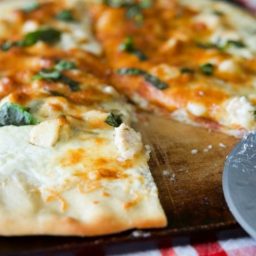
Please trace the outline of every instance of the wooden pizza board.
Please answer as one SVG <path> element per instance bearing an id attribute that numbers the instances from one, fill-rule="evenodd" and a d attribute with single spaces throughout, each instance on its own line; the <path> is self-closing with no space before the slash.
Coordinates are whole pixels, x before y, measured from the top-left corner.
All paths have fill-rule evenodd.
<path id="1" fill-rule="evenodd" d="M 138 119 L 137 129 L 141 131 L 145 143 L 150 145 L 152 149 L 150 164 L 151 170 L 159 190 L 160 199 L 168 218 L 169 225 L 166 229 L 152 230 L 142 232 L 130 231 L 110 236 L 91 238 L 74 238 L 40 237 L 6 238 L 0 238 L 0 254 L 28 252 L 40 252 L 77 249 L 85 247 L 96 246 L 145 239 L 158 239 L 175 235 L 206 231 L 229 227 L 235 224 L 234 220 L 229 212 L 225 203 L 222 191 L 221 181 L 224 162 L 226 157 L 234 145 L 238 140 L 232 137 L 214 132 L 211 132 L 206 129 L 190 126 L 150 114 L 140 113 Z"/>

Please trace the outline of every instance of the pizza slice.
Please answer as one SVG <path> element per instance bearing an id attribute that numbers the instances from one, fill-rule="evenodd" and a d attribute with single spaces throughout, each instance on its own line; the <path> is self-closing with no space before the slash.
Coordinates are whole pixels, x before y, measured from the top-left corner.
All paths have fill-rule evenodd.
<path id="1" fill-rule="evenodd" d="M 107 0 L 99 4 L 91 4 L 89 8 L 93 21 L 95 33 L 103 47 L 106 58 L 113 71 L 113 82 L 118 90 L 127 95 L 135 102 L 146 109 L 153 109 L 180 121 L 209 128 L 237 136 L 241 135 L 256 128 L 255 112 L 256 96 L 255 92 L 256 82 L 256 32 L 253 26 L 255 22 L 254 18 L 230 5 L 219 2 L 201 0 L 192 2 L 187 0 L 173 1 L 160 0 L 156 1 L 145 0 L 135 1 L 118 0 L 118 1 Z"/>
<path id="2" fill-rule="evenodd" d="M 102 79 L 104 68 L 99 60 L 85 51 L 98 53 L 98 45 L 86 29 L 83 10 L 79 2 L 49 1 L 23 3 L 10 1 L 1 4 L 0 39 L 0 160 L 0 234 L 5 236 L 22 235 L 66 235 L 85 236 L 104 235 L 134 228 L 157 228 L 166 226 L 166 217 L 159 201 L 157 189 L 149 170 L 148 163 L 149 153 L 142 143 L 141 135 L 131 128 L 132 109 L 120 95 Z"/>

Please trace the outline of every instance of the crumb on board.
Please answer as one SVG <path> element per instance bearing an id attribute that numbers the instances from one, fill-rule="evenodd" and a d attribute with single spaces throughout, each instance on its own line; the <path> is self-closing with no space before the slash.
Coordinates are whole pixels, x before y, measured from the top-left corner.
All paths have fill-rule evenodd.
<path id="1" fill-rule="evenodd" d="M 205 153 L 209 152 L 209 150 L 213 149 L 213 147 L 210 143 L 206 148 L 203 149 L 204 154 Z"/>
<path id="2" fill-rule="evenodd" d="M 162 176 L 167 176 L 165 177 L 170 176 L 170 174 L 169 170 L 163 170 L 162 174 L 164 175 Z"/>
<path id="3" fill-rule="evenodd" d="M 175 180 L 176 182 L 176 175 L 177 174 L 173 173 L 170 178 L 170 180 L 174 182 Z"/>
<path id="4" fill-rule="evenodd" d="M 143 231 L 137 230 L 136 230 L 132 232 L 132 236 L 135 237 L 145 237 L 143 238 L 149 237 L 152 235 L 150 234 L 152 233 Z"/>
<path id="5" fill-rule="evenodd" d="M 163 176 L 168 178 L 169 179 L 174 182 L 175 180 L 176 182 L 176 174 L 170 170 L 163 170 L 162 173 Z"/>
<path id="6" fill-rule="evenodd" d="M 191 152 L 192 155 L 194 155 L 198 153 L 198 149 L 192 149 Z"/>
<path id="7" fill-rule="evenodd" d="M 219 147 L 224 148 L 226 148 L 226 145 L 222 143 L 219 143 Z"/>

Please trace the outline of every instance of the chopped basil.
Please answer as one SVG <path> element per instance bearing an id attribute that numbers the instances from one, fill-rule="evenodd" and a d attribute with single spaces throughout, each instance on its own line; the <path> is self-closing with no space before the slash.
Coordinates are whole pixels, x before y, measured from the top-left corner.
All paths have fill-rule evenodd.
<path id="1" fill-rule="evenodd" d="M 196 42 L 196 46 L 200 48 L 207 49 L 217 49 L 223 51 L 224 51 L 230 48 L 231 47 L 242 48 L 246 47 L 245 43 L 239 40 L 228 40 L 224 43 L 218 42 L 214 43 L 208 42 Z"/>
<path id="2" fill-rule="evenodd" d="M 8 41 L 5 42 L 0 45 L 0 49 L 3 51 L 8 51 L 12 48 L 17 46 L 16 42 Z"/>
<path id="3" fill-rule="evenodd" d="M 34 77 L 35 80 L 39 80 L 43 79 L 48 80 L 56 80 L 60 79 L 61 75 L 61 74 L 58 70 L 50 69 L 43 69 L 37 73 Z"/>
<path id="4" fill-rule="evenodd" d="M 193 69 L 186 67 L 182 67 L 180 70 L 181 73 L 184 74 L 193 74 L 195 71 Z"/>
<path id="5" fill-rule="evenodd" d="M 237 40 L 228 40 L 226 44 L 228 46 L 226 47 L 231 47 L 242 48 L 246 47 L 245 43 L 241 41 Z"/>
<path id="6" fill-rule="evenodd" d="M 75 92 L 80 90 L 79 82 L 76 81 L 62 74 L 59 80 L 59 82 L 60 82 L 68 86 L 71 91 Z"/>
<path id="7" fill-rule="evenodd" d="M 45 42 L 51 44 L 51 43 L 55 43 L 60 40 L 61 32 L 53 28 L 44 28 L 31 32 L 25 35 L 23 39 L 19 41 L 7 41 L 0 45 L 0 49 L 3 51 L 7 51 L 14 47 L 29 47 L 34 45 L 35 44 L 40 41 Z"/>
<path id="8" fill-rule="evenodd" d="M 141 25 L 143 23 L 144 17 L 142 13 L 142 9 L 139 5 L 135 4 L 133 5 L 128 8 L 127 7 L 126 16 L 129 19 L 134 20 L 137 25 Z"/>
<path id="9" fill-rule="evenodd" d="M 142 61 L 143 61 L 147 60 L 147 56 L 141 51 L 135 48 L 133 38 L 131 37 L 127 37 L 119 47 L 120 50 L 126 52 L 130 53 L 136 56 Z"/>
<path id="10" fill-rule="evenodd" d="M 34 3 L 29 3 L 25 5 L 22 9 L 22 11 L 28 13 L 36 10 L 40 8 L 40 4 L 36 2 L 32 2 Z"/>
<path id="11" fill-rule="evenodd" d="M 139 1 L 133 0 L 104 0 L 104 2 L 103 3 L 111 7 L 115 8 L 119 8 L 121 7 L 126 8 L 126 14 L 125 14 L 128 19 L 131 19 L 135 21 L 137 25 L 141 25 L 144 19 L 144 17 L 143 12 L 142 14 L 143 9 L 150 8 L 152 5 L 153 0 L 143 0 Z"/>
<path id="12" fill-rule="evenodd" d="M 201 72 L 206 75 L 209 76 L 213 74 L 214 70 L 214 68 L 215 68 L 213 64 L 209 63 L 207 63 L 200 66 L 200 68 Z"/>
<path id="13" fill-rule="evenodd" d="M 53 28 L 43 28 L 32 32 L 31 32 L 25 35 L 25 37 L 17 44 L 20 46 L 24 47 L 28 47 L 33 45 L 40 41 L 45 42 L 51 44 L 51 43 L 55 43 L 60 40 L 61 34 L 62 33 L 58 30 Z"/>
<path id="14" fill-rule="evenodd" d="M 122 68 L 117 70 L 117 74 L 122 75 L 145 75 L 146 72 L 140 69 L 134 68 Z"/>
<path id="15" fill-rule="evenodd" d="M 70 90 L 73 91 L 78 91 L 80 90 L 79 83 L 63 74 L 62 75 L 62 71 L 71 70 L 71 69 L 75 69 L 77 68 L 75 63 L 70 61 L 62 60 L 61 60 L 51 69 L 42 69 L 32 78 L 38 80 L 42 80 L 42 79 L 55 82 L 59 82 L 69 86 Z"/>
<path id="16" fill-rule="evenodd" d="M 214 49 L 218 48 L 217 49 L 219 48 L 217 44 L 212 43 L 208 42 L 196 42 L 196 46 L 203 49 L 212 49 L 216 48 Z"/>
<path id="17" fill-rule="evenodd" d="M 122 116 L 121 114 L 116 114 L 112 112 L 111 112 L 106 119 L 105 122 L 106 123 L 111 126 L 116 127 L 118 127 L 123 123 Z"/>
<path id="18" fill-rule="evenodd" d="M 158 78 L 157 77 L 147 73 L 147 74 L 144 75 L 145 80 L 158 89 L 163 90 L 167 88 L 168 87 L 167 83 L 166 83 L 162 81 Z"/>
<path id="19" fill-rule="evenodd" d="M 55 66 L 55 69 L 59 71 L 69 70 L 76 69 L 77 67 L 75 63 L 71 61 L 64 60 L 60 60 Z"/>
<path id="20" fill-rule="evenodd" d="M 119 48 L 121 51 L 125 51 L 129 52 L 134 50 L 134 45 L 133 38 L 131 37 L 126 37 L 124 41 L 120 44 Z"/>
<path id="21" fill-rule="evenodd" d="M 15 126 L 34 125 L 37 123 L 36 119 L 24 108 L 21 106 L 17 104 L 10 103 L 6 103 L 2 105 L 0 109 L 0 126 L 14 125 Z"/>
<path id="22" fill-rule="evenodd" d="M 69 10 L 64 10 L 60 11 L 56 16 L 56 19 L 67 22 L 71 22 L 75 21 L 75 19 L 71 11 Z"/>
<path id="23" fill-rule="evenodd" d="M 168 84 L 162 81 L 158 78 L 155 76 L 150 74 L 143 70 L 135 68 L 122 68 L 117 70 L 117 74 L 122 75 L 133 75 L 137 76 L 140 75 L 144 77 L 145 81 L 146 81 L 156 88 L 162 90 L 168 88 Z"/>

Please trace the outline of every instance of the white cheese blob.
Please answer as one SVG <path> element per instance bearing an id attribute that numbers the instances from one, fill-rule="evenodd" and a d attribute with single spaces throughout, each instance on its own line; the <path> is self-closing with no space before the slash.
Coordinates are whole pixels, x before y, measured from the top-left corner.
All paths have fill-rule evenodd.
<path id="1" fill-rule="evenodd" d="M 234 74 L 238 72 L 239 70 L 239 68 L 237 64 L 234 60 L 226 60 L 222 62 L 218 65 L 218 70 L 223 73 L 230 74 Z"/>
<path id="2" fill-rule="evenodd" d="M 41 123 L 33 127 L 30 133 L 30 137 L 29 142 L 34 145 L 44 147 L 51 147 L 55 145 L 58 141 L 60 139 L 62 126 L 64 126 L 64 125 L 61 119 L 55 119 L 53 120 L 48 120 Z"/>
<path id="3" fill-rule="evenodd" d="M 199 15 L 195 16 L 193 20 L 195 24 L 196 23 L 202 23 L 206 25 L 208 29 L 215 29 L 220 25 L 220 21 L 221 21 L 220 17 L 212 13 L 200 13 Z"/>
<path id="4" fill-rule="evenodd" d="M 141 135 L 134 130 L 130 127 L 123 123 L 117 128 L 115 128 L 114 139 L 115 146 L 117 147 L 120 156 L 122 161 L 129 160 L 127 159 L 132 159 L 135 155 L 137 153 L 141 151 L 143 146 L 142 147 L 142 142 Z"/>
<path id="5" fill-rule="evenodd" d="M 235 97 L 226 101 L 224 104 L 224 106 L 226 113 L 222 121 L 222 123 L 228 126 L 238 126 L 242 128 L 245 128 L 249 130 L 252 129 L 254 124 L 255 124 L 254 115 L 255 107 L 250 103 L 246 97 L 242 96 L 243 97 Z"/>
<path id="6" fill-rule="evenodd" d="M 25 22 L 22 28 L 22 30 L 24 34 L 32 32 L 38 29 L 39 28 L 39 24 L 35 21 L 31 20 L 29 20 Z"/>
<path id="7" fill-rule="evenodd" d="M 82 115 L 83 119 L 88 122 L 101 121 L 103 122 L 107 117 L 108 115 L 109 114 L 101 111 L 95 110 L 91 110 L 87 112 L 86 112 Z"/>
<path id="8" fill-rule="evenodd" d="M 201 116 L 205 114 L 207 110 L 205 106 L 203 104 L 195 102 L 189 102 L 187 105 L 187 110 L 192 114 L 196 116 Z"/>
<path id="9" fill-rule="evenodd" d="M 166 64 L 160 64 L 151 69 L 151 73 L 156 76 L 160 78 L 161 79 L 165 80 L 174 79 L 180 76 L 180 72 L 178 68 L 170 66 Z"/>

